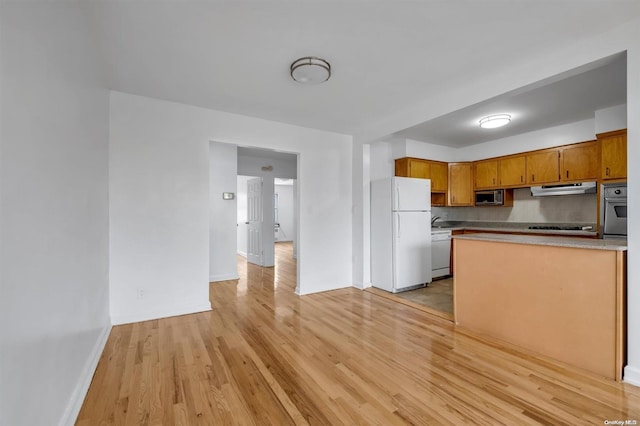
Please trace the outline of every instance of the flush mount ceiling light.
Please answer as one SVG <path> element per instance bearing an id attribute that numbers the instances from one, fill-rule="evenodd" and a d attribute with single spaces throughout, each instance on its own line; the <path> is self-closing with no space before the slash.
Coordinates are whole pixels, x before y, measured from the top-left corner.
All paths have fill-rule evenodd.
<path id="1" fill-rule="evenodd" d="M 497 114 L 493 115 L 487 116 L 479 120 L 480 127 L 488 129 L 501 127 L 510 123 L 511 119 L 511 115 L 507 114 Z"/>
<path id="2" fill-rule="evenodd" d="M 297 82 L 305 84 L 318 84 L 327 81 L 331 75 L 331 66 L 326 60 L 315 57 L 304 57 L 298 59 L 291 64 L 290 71 L 291 77 Z"/>

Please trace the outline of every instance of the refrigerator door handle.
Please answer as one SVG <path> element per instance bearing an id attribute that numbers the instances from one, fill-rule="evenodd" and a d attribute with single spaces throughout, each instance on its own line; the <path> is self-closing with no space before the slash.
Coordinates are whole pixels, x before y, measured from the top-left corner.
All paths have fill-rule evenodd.
<path id="1" fill-rule="evenodd" d="M 400 238 L 401 234 L 401 216 L 399 215 L 397 215 L 397 224 L 398 222 L 397 234 L 396 238 Z"/>
<path id="2" fill-rule="evenodd" d="M 400 202 L 400 190 L 398 186 L 396 185 L 395 189 L 396 191 L 396 209 L 400 210 L 401 203 Z"/>

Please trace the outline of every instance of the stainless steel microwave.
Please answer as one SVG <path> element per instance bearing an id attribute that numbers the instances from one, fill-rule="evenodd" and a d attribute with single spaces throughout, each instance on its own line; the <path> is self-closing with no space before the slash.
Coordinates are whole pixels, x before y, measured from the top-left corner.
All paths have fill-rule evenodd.
<path id="1" fill-rule="evenodd" d="M 504 189 L 496 189 L 498 190 L 493 190 L 475 191 L 475 206 L 489 206 L 504 205 Z"/>

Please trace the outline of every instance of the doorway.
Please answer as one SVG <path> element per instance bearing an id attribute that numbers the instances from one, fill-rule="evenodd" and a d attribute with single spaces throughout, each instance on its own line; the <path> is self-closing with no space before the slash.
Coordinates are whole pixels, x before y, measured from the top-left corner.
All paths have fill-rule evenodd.
<path id="1" fill-rule="evenodd" d="M 245 272 L 260 273 L 264 279 L 285 280 L 295 292 L 297 285 L 297 222 L 298 218 L 297 195 L 297 155 L 247 147 L 238 147 L 237 206 L 237 239 L 238 273 L 241 278 Z"/>
<path id="2" fill-rule="evenodd" d="M 274 178 L 273 183 L 273 190 L 264 197 L 271 197 L 273 201 L 273 221 L 267 226 L 273 229 L 273 242 L 277 245 L 281 243 L 289 243 L 293 258 L 297 257 L 294 248 L 296 240 L 296 209 L 295 204 L 297 183 L 296 179 L 288 179 Z M 256 186 L 255 181 L 260 177 L 238 175 L 237 180 L 237 253 L 246 258 L 251 258 L 250 239 L 250 227 L 256 218 L 250 218 L 252 207 L 250 206 L 251 188 Z M 251 263 L 262 264 L 258 260 L 250 261 Z M 273 266 L 267 261 L 265 266 Z"/>

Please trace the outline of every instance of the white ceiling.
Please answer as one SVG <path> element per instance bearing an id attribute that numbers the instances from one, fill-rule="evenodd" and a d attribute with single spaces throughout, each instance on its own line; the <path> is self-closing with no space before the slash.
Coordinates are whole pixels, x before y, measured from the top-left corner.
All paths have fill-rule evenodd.
<path id="1" fill-rule="evenodd" d="M 454 147 L 462 147 L 516 135 L 558 125 L 594 118 L 595 111 L 609 107 L 626 103 L 626 54 L 622 53 L 585 66 L 567 73 L 536 84 L 507 93 L 395 133 L 394 137 L 410 139 Z M 511 114 L 512 122 L 504 127 L 492 129 L 483 129 L 479 127 L 479 119 L 486 115 L 505 113 Z"/>
<path id="2" fill-rule="evenodd" d="M 589 34 L 602 32 L 640 15 L 640 0 L 554 0 L 495 0 L 473 1 L 431 0 L 401 2 L 393 0 L 365 2 L 354 0 L 332 1 L 306 0 L 296 1 L 114 1 L 86 2 L 89 20 L 103 58 L 109 87 L 115 90 L 308 127 L 350 134 L 356 133 L 402 109 L 420 103 L 434 93 L 444 91 L 474 76 L 503 65 L 517 63 L 552 46 L 570 46 Z M 327 83 L 309 87 L 293 82 L 289 75 L 289 65 L 297 58 L 309 55 L 324 57 L 332 64 L 333 75 Z"/>

